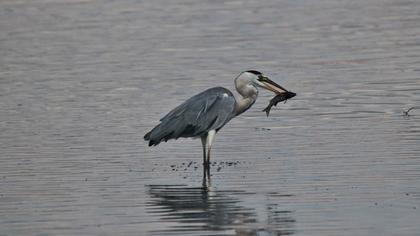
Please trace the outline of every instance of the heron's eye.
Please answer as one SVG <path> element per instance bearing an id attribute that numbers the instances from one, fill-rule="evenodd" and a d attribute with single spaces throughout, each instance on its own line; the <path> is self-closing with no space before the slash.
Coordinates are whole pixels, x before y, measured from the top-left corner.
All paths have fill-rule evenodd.
<path id="1" fill-rule="evenodd" d="M 262 81 L 260 82 L 265 81 L 266 81 L 266 77 L 265 77 L 261 75 L 258 76 L 258 81 Z"/>

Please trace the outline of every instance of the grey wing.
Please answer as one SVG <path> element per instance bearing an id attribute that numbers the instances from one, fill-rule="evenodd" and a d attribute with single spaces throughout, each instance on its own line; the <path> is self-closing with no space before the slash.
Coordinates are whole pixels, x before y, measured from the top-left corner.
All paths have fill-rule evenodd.
<path id="1" fill-rule="evenodd" d="M 205 91 L 192 97 L 182 104 L 171 111 L 164 117 L 161 119 L 161 123 L 144 136 L 145 140 L 149 140 L 149 146 L 159 144 L 162 140 L 166 141 L 170 139 L 176 139 L 180 137 L 196 137 L 204 134 L 211 130 L 215 130 L 217 131 L 221 128 L 232 118 L 235 104 L 235 99 L 230 91 L 221 87 L 217 87 Z"/>

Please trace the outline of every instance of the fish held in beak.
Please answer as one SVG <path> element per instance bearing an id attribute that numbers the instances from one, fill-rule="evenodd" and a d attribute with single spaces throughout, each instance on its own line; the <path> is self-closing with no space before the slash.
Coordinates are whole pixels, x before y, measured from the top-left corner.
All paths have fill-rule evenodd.
<path id="1" fill-rule="evenodd" d="M 296 93 L 289 91 L 288 91 L 284 89 L 285 92 L 280 93 L 276 93 L 278 94 L 270 100 L 269 104 L 263 111 L 264 113 L 265 111 L 268 118 L 270 111 L 272 107 L 272 106 L 276 106 L 279 102 L 285 101 L 285 104 L 287 100 L 292 98 L 296 96 Z"/>

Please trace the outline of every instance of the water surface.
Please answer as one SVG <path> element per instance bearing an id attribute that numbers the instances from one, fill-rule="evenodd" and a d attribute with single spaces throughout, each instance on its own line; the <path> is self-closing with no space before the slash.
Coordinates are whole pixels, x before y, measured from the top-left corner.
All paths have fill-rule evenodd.
<path id="1" fill-rule="evenodd" d="M 403 116 L 402 111 L 414 106 L 420 107 L 420 3 L 416 1 L 371 0 L 333 1 L 152 1 L 125 0 L 121 1 L 2 0 L 0 8 L 0 235 L 353 235 L 416 235 L 420 230 L 420 108 L 410 111 L 410 116 Z M 141 137 L 169 110 L 194 94 L 213 86 L 233 87 L 233 79 L 241 70 L 258 69 L 299 95 L 273 109 L 268 118 L 262 110 L 273 95 L 261 90 L 259 99 L 250 110 L 230 122 L 217 135 L 213 151 L 211 177 L 202 182 L 201 141 L 188 139 L 165 143 L 150 149 Z"/>

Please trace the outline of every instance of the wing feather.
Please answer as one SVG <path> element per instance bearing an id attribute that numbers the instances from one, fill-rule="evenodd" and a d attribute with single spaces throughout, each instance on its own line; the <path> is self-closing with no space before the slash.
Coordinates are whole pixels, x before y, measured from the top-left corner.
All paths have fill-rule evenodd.
<path id="1" fill-rule="evenodd" d="M 221 128 L 232 118 L 235 104 L 235 99 L 232 93 L 227 89 L 220 87 L 216 87 L 207 90 L 190 98 L 182 104 L 172 110 L 160 120 L 162 122 L 149 132 L 144 138 L 149 141 L 149 145 L 158 145 L 162 140 L 166 141 L 170 139 L 176 139 L 180 137 L 193 137 L 200 136 L 211 130 L 218 130 Z"/>

